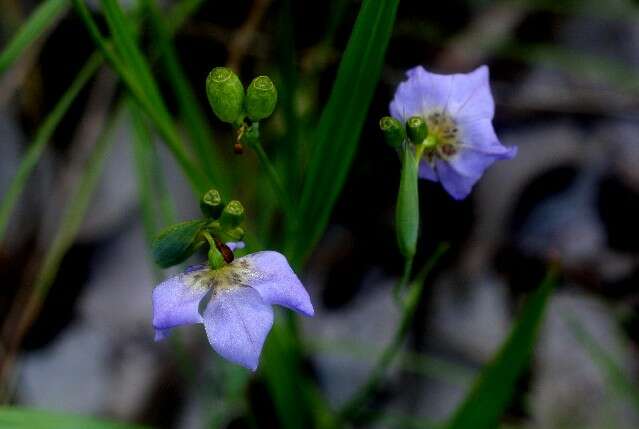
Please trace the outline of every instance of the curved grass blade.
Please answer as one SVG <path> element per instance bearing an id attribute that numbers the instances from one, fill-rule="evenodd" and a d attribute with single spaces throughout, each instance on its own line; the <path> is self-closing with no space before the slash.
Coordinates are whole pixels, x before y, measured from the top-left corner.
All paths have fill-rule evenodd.
<path id="1" fill-rule="evenodd" d="M 99 420 L 94 418 L 64 413 L 54 412 L 18 407 L 0 407 L 0 427 L 4 428 L 19 429 L 68 429 L 72 428 L 93 429 L 143 429 L 143 426 Z"/>
<path id="2" fill-rule="evenodd" d="M 0 54 L 0 76 L 4 73 L 17 59 L 28 46 L 41 35 L 60 17 L 67 11 L 69 4 L 69 0 L 47 0 L 38 6 L 25 23 L 21 26 L 19 30 L 9 42 Z"/>
<path id="3" fill-rule="evenodd" d="M 445 429 L 493 429 L 498 427 L 500 419 L 508 404 L 514 390 L 517 379 L 523 370 L 527 367 L 534 348 L 543 317 L 545 309 L 555 285 L 555 272 L 552 268 L 537 290 L 532 293 L 522 310 L 521 314 L 507 339 L 495 357 L 482 371 L 470 392 L 449 422 Z"/>
<path id="4" fill-rule="evenodd" d="M 60 122 L 80 92 L 99 68 L 102 62 L 101 56 L 96 53 L 87 61 L 70 86 L 60 99 L 38 130 L 33 141 L 19 165 L 18 170 L 0 204 L 0 243 L 3 238 L 13 209 L 19 197 L 23 190 L 30 175 L 40 158 L 47 143 Z"/>
<path id="5" fill-rule="evenodd" d="M 170 35 L 170 31 L 167 21 L 161 14 L 154 0 L 144 0 L 144 6 L 149 12 L 150 20 L 157 45 L 166 74 L 177 100 L 178 107 L 194 146 L 195 151 L 203 170 L 209 179 L 218 186 L 223 193 L 228 193 L 230 186 L 228 175 L 218 173 L 223 170 L 222 166 L 221 157 L 213 144 L 213 138 L 205 116 L 200 108 L 192 89 L 189 84 Z"/>
<path id="6" fill-rule="evenodd" d="M 85 3 L 81 0 L 73 0 L 76 11 L 84 22 L 91 36 L 105 57 L 119 75 L 136 101 L 150 118 L 180 166 L 196 193 L 204 193 L 210 186 L 207 178 L 192 160 L 191 155 L 183 146 L 181 138 L 161 97 L 155 81 L 149 72 L 149 68 L 133 39 L 123 13 L 116 3 L 104 1 L 105 11 L 111 31 L 117 34 L 114 38 L 114 43 L 118 42 L 120 46 L 116 45 L 116 49 L 103 37 Z M 137 53 L 131 59 L 127 54 L 133 50 Z"/>
<path id="7" fill-rule="evenodd" d="M 588 330 L 581 324 L 576 316 L 572 314 L 563 315 L 564 322 L 568 325 L 577 340 L 600 370 L 605 376 L 609 384 L 617 393 L 621 397 L 625 398 L 632 403 L 635 409 L 639 411 L 639 388 L 632 382 L 633 378 L 626 371 L 613 357 L 610 352 L 600 345 Z"/>
<path id="8" fill-rule="evenodd" d="M 336 80 L 328 102 L 322 113 L 318 128 L 314 137 L 314 149 L 309 164 L 301 200 L 300 221 L 299 232 L 303 232 L 305 240 L 296 240 L 294 256 L 298 261 L 302 261 L 320 237 L 329 221 L 330 214 L 344 183 L 358 146 L 358 142 L 372 97 L 380 75 L 387 47 L 392 31 L 399 0 L 364 0 L 339 67 Z"/>

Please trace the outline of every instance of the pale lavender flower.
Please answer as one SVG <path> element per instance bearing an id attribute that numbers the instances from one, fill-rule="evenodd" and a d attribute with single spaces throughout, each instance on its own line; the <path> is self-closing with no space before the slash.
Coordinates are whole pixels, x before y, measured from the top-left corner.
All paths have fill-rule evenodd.
<path id="1" fill-rule="evenodd" d="M 156 340 L 165 339 L 171 328 L 181 325 L 203 323 L 209 341 L 214 350 L 225 358 L 255 371 L 257 367 L 264 342 L 273 324 L 272 304 L 284 306 L 307 316 L 313 316 L 314 310 L 307 292 L 282 254 L 272 251 L 262 251 L 239 258 L 221 268 L 213 270 L 206 265 L 194 266 L 179 274 L 166 280 L 153 290 L 153 324 L 156 331 Z"/>
<path id="2" fill-rule="evenodd" d="M 512 159 L 517 153 L 516 147 L 505 147 L 501 145 L 493 129 L 494 103 L 489 84 L 489 72 L 487 66 L 482 66 L 467 74 L 442 75 L 428 72 L 420 65 L 407 71 L 407 80 L 399 84 L 390 106 L 390 114 L 404 124 L 411 116 L 421 116 L 426 122 L 429 130 L 430 144 L 423 154 L 420 165 L 419 174 L 421 178 L 441 182 L 446 191 L 455 199 L 463 199 L 469 194 L 473 186 L 492 163 L 500 159 Z"/>

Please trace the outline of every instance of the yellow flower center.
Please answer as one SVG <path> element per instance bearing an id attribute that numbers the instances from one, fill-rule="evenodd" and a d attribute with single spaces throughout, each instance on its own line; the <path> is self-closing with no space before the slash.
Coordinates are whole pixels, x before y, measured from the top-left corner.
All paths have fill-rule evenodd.
<path id="1" fill-rule="evenodd" d="M 187 287 L 202 290 L 207 290 L 213 288 L 215 293 L 241 286 L 246 286 L 263 275 L 252 268 L 248 260 L 244 259 L 238 259 L 216 270 L 208 268 L 183 273 L 181 280 Z"/>
<path id="2" fill-rule="evenodd" d="M 459 130 L 454 119 L 447 114 L 441 111 L 434 111 L 424 118 L 428 128 L 428 137 L 426 141 L 431 143 L 425 149 L 425 155 L 431 163 L 435 156 L 445 159 L 455 155 L 459 149 L 460 142 L 459 139 Z"/>

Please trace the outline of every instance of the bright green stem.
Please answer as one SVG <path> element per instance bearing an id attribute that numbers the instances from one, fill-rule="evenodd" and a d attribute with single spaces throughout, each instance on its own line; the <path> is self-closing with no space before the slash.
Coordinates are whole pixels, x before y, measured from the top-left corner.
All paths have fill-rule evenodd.
<path id="1" fill-rule="evenodd" d="M 418 182 L 418 174 L 417 163 L 411 146 L 405 143 L 400 150 L 402 162 L 400 182 L 396 210 L 396 231 L 399 249 L 406 260 L 412 259 L 415 254 L 419 227 L 419 207 Z"/>
<path id="2" fill-rule="evenodd" d="M 448 244 L 440 244 L 416 278 L 409 291 L 401 320 L 392 339 L 383 351 L 377 363 L 368 378 L 367 382 L 363 385 L 358 390 L 339 412 L 343 420 L 350 421 L 357 421 L 362 415 L 364 406 L 366 405 L 382 383 L 386 371 L 397 355 L 403 344 L 413 320 L 418 305 L 421 299 L 426 278 L 444 254 L 448 249 Z"/>
<path id="3" fill-rule="evenodd" d="M 102 61 L 100 55 L 96 53 L 88 60 L 67 90 L 60 99 L 38 130 L 34 139 L 19 165 L 18 170 L 0 204 L 0 243 L 4 237 L 10 216 L 16 203 L 24 188 L 29 177 L 39 160 L 47 143 L 60 122 L 80 92 L 98 69 Z"/>
<path id="4" fill-rule="evenodd" d="M 22 25 L 17 33 L 8 43 L 5 48 L 0 54 L 0 76 L 19 58 L 22 53 L 29 45 L 49 28 L 68 8 L 68 0 L 47 0 L 39 5 L 26 22 Z"/>
<path id="5" fill-rule="evenodd" d="M 401 293 L 405 290 L 409 283 L 413 265 L 414 257 L 410 256 L 405 258 L 404 264 L 404 268 L 402 276 L 399 282 L 395 284 L 393 291 L 394 297 L 397 303 L 402 303 L 401 297 Z"/>

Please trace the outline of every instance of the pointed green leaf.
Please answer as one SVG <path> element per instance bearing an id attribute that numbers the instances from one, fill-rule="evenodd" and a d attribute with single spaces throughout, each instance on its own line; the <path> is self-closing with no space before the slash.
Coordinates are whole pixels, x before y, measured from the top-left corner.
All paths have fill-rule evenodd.
<path id="1" fill-rule="evenodd" d="M 200 233 L 206 222 L 202 220 L 193 220 L 172 225 L 166 228 L 157 236 L 152 245 L 152 254 L 155 261 L 160 267 L 165 268 L 181 263 L 194 253 L 202 242 L 199 238 Z"/>
<path id="2" fill-rule="evenodd" d="M 26 22 L 22 25 L 17 33 L 8 43 L 0 54 L 0 75 L 4 73 L 15 61 L 29 45 L 49 28 L 57 20 L 65 13 L 68 7 L 69 0 L 48 0 L 41 3 L 34 11 Z"/>
<path id="3" fill-rule="evenodd" d="M 396 15 L 398 0 L 365 0 L 362 5 L 337 73 L 337 77 L 328 102 L 322 113 L 319 125 L 314 138 L 314 150 L 311 157 L 301 199 L 300 228 L 306 239 L 296 241 L 295 257 L 302 260 L 322 234 L 328 222 L 332 209 L 343 186 L 354 157 L 363 126 L 381 71 Z"/>
<path id="4" fill-rule="evenodd" d="M 545 309 L 550 295 L 555 286 L 555 276 L 552 269 L 540 286 L 529 298 L 522 310 L 520 316 L 506 341 L 491 362 L 484 368 L 475 384 L 446 427 L 448 429 L 493 429 L 498 427 L 500 418 L 506 409 L 515 387 L 518 378 L 528 364 L 534 348 Z"/>

